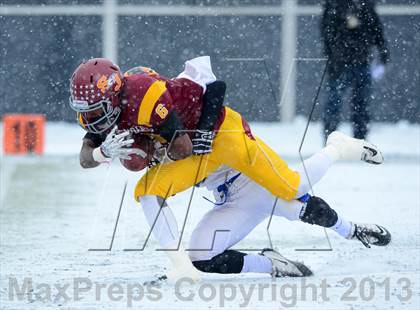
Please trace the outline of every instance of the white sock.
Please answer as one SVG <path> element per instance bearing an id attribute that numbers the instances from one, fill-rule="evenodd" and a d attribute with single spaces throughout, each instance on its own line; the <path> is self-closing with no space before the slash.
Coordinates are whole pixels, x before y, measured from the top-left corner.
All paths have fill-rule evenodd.
<path id="1" fill-rule="evenodd" d="M 338 217 L 337 223 L 333 226 L 329 228 L 333 230 L 336 232 L 340 235 L 345 238 L 349 238 L 352 231 L 352 228 L 353 224 L 339 216 Z"/>
<path id="2" fill-rule="evenodd" d="M 330 159 L 334 162 L 340 159 L 340 154 L 336 147 L 332 145 L 329 145 L 325 147 L 319 152 L 321 152 L 325 154 L 330 157 Z"/>
<path id="3" fill-rule="evenodd" d="M 299 167 L 297 170 L 300 175 L 300 182 L 297 195 L 296 197 L 300 197 L 308 193 L 311 187 L 310 185 L 314 186 L 327 172 L 335 160 L 334 153 L 334 147 L 328 146 L 323 149 L 304 161 L 304 166 Z"/>
<path id="4" fill-rule="evenodd" d="M 244 262 L 243 267 L 241 271 L 241 273 L 251 272 L 260 273 L 271 273 L 272 271 L 272 264 L 270 259 L 262 255 L 259 255 L 249 254 L 245 256 L 244 257 Z"/>

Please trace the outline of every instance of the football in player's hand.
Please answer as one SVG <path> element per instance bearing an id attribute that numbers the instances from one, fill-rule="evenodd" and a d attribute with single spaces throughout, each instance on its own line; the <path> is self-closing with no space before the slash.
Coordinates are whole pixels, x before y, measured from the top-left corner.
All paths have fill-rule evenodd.
<path id="1" fill-rule="evenodd" d="M 135 134 L 131 137 L 134 139 L 134 143 L 129 148 L 137 148 L 143 151 L 142 154 L 130 154 L 131 160 L 120 158 L 121 164 L 127 169 L 135 172 L 140 171 L 147 167 L 149 163 L 152 158 L 154 151 L 154 143 L 152 139 L 148 136 L 144 135 Z"/>

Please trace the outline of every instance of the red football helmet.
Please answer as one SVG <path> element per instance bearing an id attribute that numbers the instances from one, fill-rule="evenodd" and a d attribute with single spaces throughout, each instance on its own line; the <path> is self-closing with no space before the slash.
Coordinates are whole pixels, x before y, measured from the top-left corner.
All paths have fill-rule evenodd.
<path id="1" fill-rule="evenodd" d="M 123 86 L 124 79 L 118 66 L 108 59 L 102 58 L 94 58 L 82 63 L 75 71 L 72 76 L 70 82 L 70 107 L 77 112 L 77 118 L 79 123 L 86 131 L 94 133 L 102 133 L 110 129 L 116 123 L 121 112 L 119 105 L 119 94 Z"/>

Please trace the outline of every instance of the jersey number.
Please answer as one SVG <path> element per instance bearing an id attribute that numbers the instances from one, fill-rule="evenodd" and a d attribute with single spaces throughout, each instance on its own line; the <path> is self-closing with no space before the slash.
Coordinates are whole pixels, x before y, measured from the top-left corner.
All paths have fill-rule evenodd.
<path id="1" fill-rule="evenodd" d="M 161 119 L 165 119 L 168 114 L 168 109 L 164 106 L 162 105 L 164 104 L 158 104 L 155 110 L 155 111 L 159 116 Z"/>

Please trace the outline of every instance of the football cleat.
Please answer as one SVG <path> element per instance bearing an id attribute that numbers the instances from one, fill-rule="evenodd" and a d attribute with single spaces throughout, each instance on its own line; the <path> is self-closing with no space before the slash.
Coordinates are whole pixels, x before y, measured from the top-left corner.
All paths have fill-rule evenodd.
<path id="1" fill-rule="evenodd" d="M 350 235 L 349 239 L 353 239 L 358 240 L 365 246 L 369 249 L 372 245 L 379 246 L 385 246 L 389 244 L 391 240 L 391 235 L 389 231 L 382 226 L 374 224 L 353 224 L 352 232 Z"/>
<path id="2" fill-rule="evenodd" d="M 336 148 L 339 153 L 342 160 L 361 160 L 371 164 L 382 164 L 384 160 L 383 156 L 379 148 L 372 144 L 364 140 L 350 137 L 338 131 L 334 131 L 327 137 L 326 145 L 332 145 Z"/>
<path id="3" fill-rule="evenodd" d="M 311 276 L 313 273 L 309 268 L 302 263 L 294 261 L 289 260 L 276 251 L 272 249 L 263 249 L 260 254 L 270 259 L 272 263 L 272 271 L 271 275 L 274 279 L 274 277 L 302 277 Z"/>

